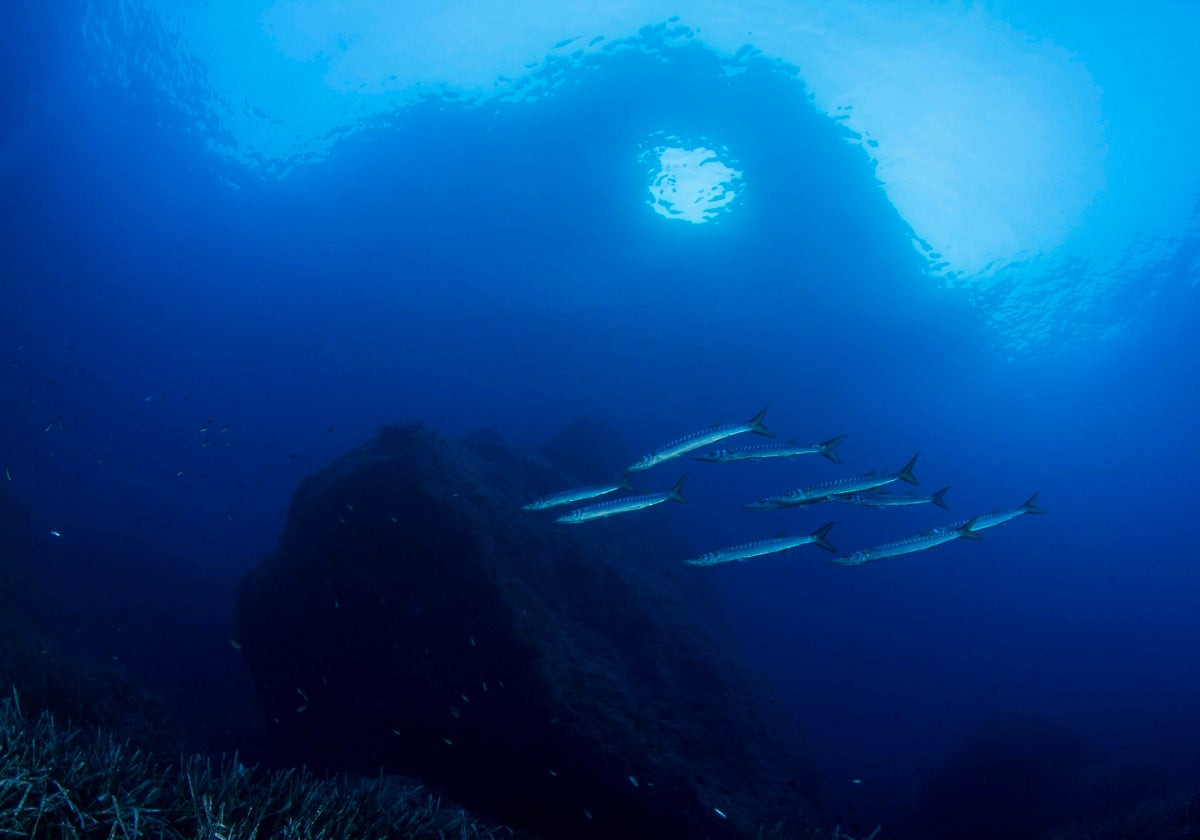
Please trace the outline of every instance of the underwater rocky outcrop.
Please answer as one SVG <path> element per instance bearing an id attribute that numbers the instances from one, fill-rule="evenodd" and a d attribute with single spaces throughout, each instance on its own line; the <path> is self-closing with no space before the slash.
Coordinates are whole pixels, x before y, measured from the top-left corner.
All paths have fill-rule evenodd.
<path id="1" fill-rule="evenodd" d="M 752 837 L 763 824 L 800 827 L 807 821 L 807 765 L 728 657 L 701 607 L 706 596 L 693 571 L 679 563 L 687 550 L 650 515 L 571 529 L 520 508 L 524 501 L 551 490 L 605 478 L 590 471 L 630 460 L 582 426 L 534 458 L 515 451 L 490 432 L 451 442 L 423 425 L 396 425 L 302 482 L 294 496 L 279 547 L 241 581 L 235 634 L 271 722 L 276 759 L 334 769 L 404 773 L 444 791 L 476 812 L 544 837 Z M 573 475 L 572 452 L 586 453 L 589 475 Z"/>

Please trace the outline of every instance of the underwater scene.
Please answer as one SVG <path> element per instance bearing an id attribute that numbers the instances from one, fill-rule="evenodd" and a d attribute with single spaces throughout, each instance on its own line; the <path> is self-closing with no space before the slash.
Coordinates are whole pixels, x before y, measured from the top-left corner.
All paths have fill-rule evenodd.
<path id="1" fill-rule="evenodd" d="M 0 116 L 0 836 L 42 838 L 523 838 L 752 838 L 764 840 L 1180 840 L 1200 837 L 1200 514 L 1193 485 L 1200 462 L 1200 5 L 1014 0 L 785 0 L 603 3 L 454 0 L 63 0 L 1 7 Z"/>

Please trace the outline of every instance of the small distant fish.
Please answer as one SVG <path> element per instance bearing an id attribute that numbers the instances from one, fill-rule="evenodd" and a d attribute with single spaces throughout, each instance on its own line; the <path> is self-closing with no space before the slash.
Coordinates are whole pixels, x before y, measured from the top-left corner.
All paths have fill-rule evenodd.
<path id="1" fill-rule="evenodd" d="M 1031 514 L 1045 514 L 1044 509 L 1038 507 L 1036 503 L 1040 493 L 1036 493 L 1023 504 L 1016 508 L 1008 510 L 1000 510 L 978 516 L 973 519 L 974 524 L 971 529 L 976 531 L 997 526 L 1005 523 L 1022 515 Z M 948 530 L 953 530 L 962 527 L 966 522 L 959 522 L 944 527 Z"/>
<path id="2" fill-rule="evenodd" d="M 6 467 L 5 472 L 6 479 L 9 481 L 13 481 L 10 469 Z"/>
<path id="3" fill-rule="evenodd" d="M 834 496 L 831 501 L 862 506 L 880 507 L 893 506 L 907 506 L 931 503 L 943 509 L 949 510 L 949 505 L 945 502 L 944 495 L 952 488 L 948 486 L 931 495 L 922 495 L 912 492 L 905 494 L 893 494 L 886 491 L 860 494 Z"/>
<path id="4" fill-rule="evenodd" d="M 628 479 L 628 472 L 616 483 L 580 488 L 562 491 L 550 494 L 537 499 L 523 506 L 523 509 L 533 511 L 584 501 L 615 492 L 622 489 L 627 490 L 631 489 Z"/>
<path id="5" fill-rule="evenodd" d="M 668 501 L 687 502 L 681 491 L 688 474 L 686 472 L 668 492 L 660 492 L 626 497 L 579 508 L 557 518 L 556 522 L 567 524 L 575 524 L 623 513 L 645 509 Z"/>
<path id="6" fill-rule="evenodd" d="M 708 566 L 737 561 L 742 561 L 755 557 L 784 551 L 808 544 L 814 544 L 828 551 L 836 553 L 836 549 L 827 541 L 826 536 L 835 523 L 830 522 L 808 535 L 789 537 L 785 533 L 775 538 L 758 541 L 705 553 L 695 558 L 684 561 L 687 565 Z"/>
<path id="7" fill-rule="evenodd" d="M 802 445 L 795 440 L 791 440 L 784 444 L 770 444 L 713 450 L 703 455 L 696 456 L 696 460 L 711 462 L 726 462 L 775 458 L 787 458 L 810 454 L 821 454 L 835 463 L 842 463 L 836 453 L 837 447 L 846 439 L 847 435 L 842 435 L 818 444 Z"/>
<path id="8" fill-rule="evenodd" d="M 876 560 L 890 558 L 933 548 L 960 538 L 979 540 L 984 539 L 974 531 L 977 519 L 972 519 L 956 528 L 949 527 L 928 531 L 922 534 L 887 543 L 868 549 L 862 550 L 828 561 L 828 565 L 853 566 Z"/>
<path id="9" fill-rule="evenodd" d="M 57 538 L 61 537 L 61 533 L 56 530 L 52 530 L 49 532 L 51 536 Z"/>
<path id="10" fill-rule="evenodd" d="M 718 442 L 734 435 L 750 432 L 768 437 L 774 437 L 774 433 L 768 430 L 762 423 L 768 407 L 764 408 L 748 421 L 740 424 L 715 425 L 707 429 L 689 434 L 645 455 L 630 466 L 629 471 L 636 471 L 648 469 L 656 465 Z"/>
<path id="11" fill-rule="evenodd" d="M 918 452 L 905 466 L 893 473 L 872 472 L 859 476 L 836 479 L 804 487 L 779 496 L 769 497 L 745 506 L 750 508 L 769 509 L 813 504 L 835 497 L 855 494 L 877 489 L 897 481 L 903 481 L 915 485 L 919 484 L 912 471 L 919 456 Z"/>

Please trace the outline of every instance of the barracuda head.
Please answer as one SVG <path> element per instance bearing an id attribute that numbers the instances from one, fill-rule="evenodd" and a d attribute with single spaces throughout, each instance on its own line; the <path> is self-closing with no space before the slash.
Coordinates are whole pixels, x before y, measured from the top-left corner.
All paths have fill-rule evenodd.
<path id="1" fill-rule="evenodd" d="M 641 457 L 629 467 L 629 471 L 634 471 L 647 469 L 653 466 L 656 462 L 654 453 L 650 453 Z"/>

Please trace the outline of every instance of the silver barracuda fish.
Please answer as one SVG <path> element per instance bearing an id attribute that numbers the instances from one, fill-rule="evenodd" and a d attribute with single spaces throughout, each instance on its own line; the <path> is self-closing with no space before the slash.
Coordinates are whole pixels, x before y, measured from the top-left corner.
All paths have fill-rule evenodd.
<path id="1" fill-rule="evenodd" d="M 836 448 L 847 438 L 846 434 L 834 438 L 818 444 L 802 445 L 793 439 L 784 444 L 770 444 L 713 450 L 702 455 L 696 456 L 696 460 L 711 462 L 726 462 L 775 458 L 787 458 L 810 454 L 821 454 L 835 463 L 842 463 L 836 453 Z"/>
<path id="2" fill-rule="evenodd" d="M 976 531 L 997 526 L 1025 514 L 1042 514 L 1046 512 L 1036 504 L 1039 493 L 1035 493 L 1022 506 L 1008 510 L 999 510 L 978 516 L 973 519 L 975 523 L 972 527 Z M 966 523 L 961 522 L 946 526 L 948 530 L 961 527 Z"/>
<path id="3" fill-rule="evenodd" d="M 666 501 L 687 502 L 681 491 L 687 476 L 686 472 L 675 484 L 670 491 L 624 497 L 576 509 L 559 517 L 554 521 L 565 524 L 575 524 L 619 514 L 640 510 L 654 506 Z"/>
<path id="4" fill-rule="evenodd" d="M 622 489 L 627 490 L 631 489 L 627 473 L 617 483 L 566 490 L 546 495 L 522 506 L 524 510 L 540 510 L 588 500 L 612 493 Z"/>
<path id="5" fill-rule="evenodd" d="M 648 469 L 656 465 L 718 442 L 734 435 L 750 432 L 768 437 L 774 437 L 774 433 L 770 431 L 764 426 L 762 421 L 768 408 L 765 407 L 747 422 L 739 424 L 715 425 L 707 429 L 689 434 L 674 441 L 661 448 L 646 454 L 629 467 L 630 472 Z"/>
<path id="6" fill-rule="evenodd" d="M 737 561 L 744 561 L 751 558 L 787 550 L 809 544 L 814 544 L 828 551 L 836 553 L 836 549 L 826 540 L 826 535 L 835 523 L 830 522 L 808 535 L 791 537 L 782 534 L 775 538 L 753 542 L 705 553 L 695 558 L 684 561 L 687 565 L 700 566 L 708 566 Z"/>
<path id="7" fill-rule="evenodd" d="M 960 538 L 979 540 L 984 539 L 974 531 L 975 520 L 973 519 L 955 529 L 947 528 L 935 529 L 922 534 L 884 544 L 827 561 L 827 565 L 854 566 L 877 560 L 894 557 L 930 549 Z"/>
<path id="8" fill-rule="evenodd" d="M 904 494 L 897 494 L 882 492 L 835 496 L 831 500 L 835 502 L 872 507 L 907 506 L 931 503 L 943 509 L 949 510 L 949 505 L 945 502 L 944 495 L 952 488 L 948 486 L 930 495 L 922 495 L 911 492 Z"/>
<path id="9" fill-rule="evenodd" d="M 880 488 L 896 481 L 903 481 L 915 485 L 919 484 L 912 472 L 919 454 L 918 452 L 904 467 L 893 473 L 871 472 L 861 476 L 836 479 L 804 487 L 779 496 L 770 497 L 745 505 L 750 508 L 769 509 L 813 504 L 835 497 L 862 493 Z"/>

